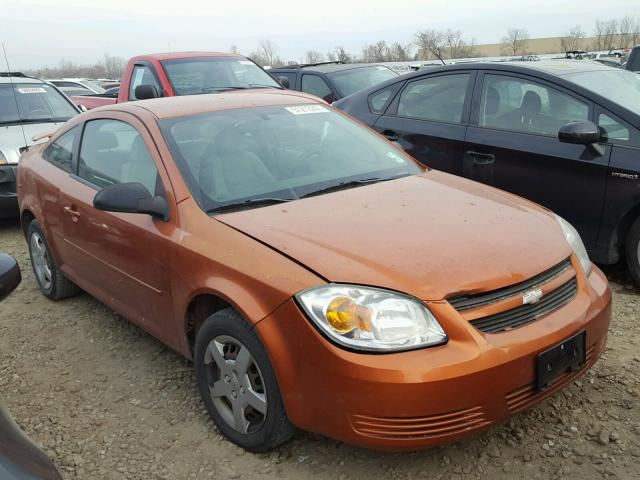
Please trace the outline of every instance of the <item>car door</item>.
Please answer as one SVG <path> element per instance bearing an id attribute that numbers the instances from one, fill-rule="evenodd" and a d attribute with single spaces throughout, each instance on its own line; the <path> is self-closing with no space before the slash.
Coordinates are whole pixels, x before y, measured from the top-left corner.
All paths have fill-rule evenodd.
<path id="1" fill-rule="evenodd" d="M 158 75 L 153 66 L 145 62 L 145 63 L 136 64 L 133 69 L 129 89 L 129 101 L 137 100 L 135 93 L 136 87 L 142 85 L 150 85 L 155 87 L 160 97 L 164 96 L 164 92 L 161 85 Z"/>
<path id="2" fill-rule="evenodd" d="M 423 164 L 433 168 L 460 175 L 462 171 L 462 164 L 464 153 L 467 149 L 465 139 L 469 113 L 470 101 L 475 73 L 471 71 L 457 71 L 427 75 L 408 82 L 390 104 L 386 111 L 374 124 L 374 128 L 392 141 L 397 141 L 406 151 Z"/>
<path id="3" fill-rule="evenodd" d="M 95 193 L 103 187 L 117 183 L 136 182 L 142 183 L 152 195 L 161 195 L 168 199 L 172 198 L 168 191 L 169 183 L 157 150 L 144 124 L 132 115 L 113 112 L 106 117 L 87 121 L 84 125 L 75 163 L 74 186 L 62 192 L 61 199 L 65 216 L 63 229 L 66 241 L 75 252 L 69 259 L 81 287 L 161 339 L 166 339 L 172 308 L 169 267 L 172 253 L 170 238 L 174 230 L 172 221 L 167 222 L 141 214 L 105 212 L 93 208 Z"/>
<path id="4" fill-rule="evenodd" d="M 587 248 L 592 249 L 596 244 L 603 205 L 609 157 L 611 149 L 607 144 L 601 153 L 589 146 L 563 143 L 558 140 L 559 128 L 572 121 L 585 121 L 591 119 L 593 107 L 588 100 L 558 85 L 536 78 L 509 72 L 485 72 L 476 81 L 471 124 L 467 131 L 468 149 L 463 170 L 464 176 L 487 183 L 537 202 L 564 217 L 578 229 Z"/>
<path id="5" fill-rule="evenodd" d="M 637 207 L 640 203 L 640 180 L 638 160 L 640 156 L 640 130 L 613 113 L 597 105 L 595 111 L 595 118 L 603 137 L 603 141 L 611 147 L 610 166 L 610 171 L 606 181 L 606 194 L 598 245 L 598 254 L 595 258 L 607 263 L 617 261 L 617 257 L 609 257 L 615 250 L 611 249 L 612 241 L 624 242 L 625 238 L 615 238 L 618 225 L 631 209 Z"/>
<path id="6" fill-rule="evenodd" d="M 42 216 L 40 220 L 48 233 L 47 241 L 54 252 L 58 265 L 64 273 L 73 275 L 66 260 L 73 256 L 74 252 L 64 240 L 63 222 L 65 215 L 60 199 L 61 191 L 71 188 L 75 182 L 71 176 L 73 169 L 73 155 L 78 143 L 81 131 L 80 127 L 76 126 L 63 133 L 47 146 L 42 153 L 42 157 L 45 162 L 40 173 L 35 179 L 35 185 L 38 195 Z"/>

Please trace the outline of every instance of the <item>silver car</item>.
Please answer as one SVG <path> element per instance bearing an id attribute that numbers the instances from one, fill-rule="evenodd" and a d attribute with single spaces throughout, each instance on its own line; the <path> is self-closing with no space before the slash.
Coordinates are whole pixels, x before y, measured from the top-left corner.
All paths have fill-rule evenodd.
<path id="1" fill-rule="evenodd" d="M 0 73 L 0 218 L 14 217 L 18 214 L 16 191 L 16 171 L 20 153 L 35 143 L 32 137 L 57 130 L 60 125 L 81 111 L 70 99 L 55 87 L 40 80 L 17 73 Z"/>

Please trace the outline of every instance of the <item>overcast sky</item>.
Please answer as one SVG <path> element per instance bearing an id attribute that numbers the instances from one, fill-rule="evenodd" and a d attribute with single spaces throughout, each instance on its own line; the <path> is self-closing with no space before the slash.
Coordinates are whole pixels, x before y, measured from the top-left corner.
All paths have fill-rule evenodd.
<path id="1" fill-rule="evenodd" d="M 533 0 L 384 0 L 124 0 L 0 0 L 0 41 L 5 43 L 12 69 L 27 68 L 57 64 L 62 58 L 81 63 L 91 63 L 107 53 L 128 58 L 136 54 L 188 50 L 228 50 L 233 43 L 246 55 L 253 50 L 260 39 L 270 39 L 277 44 L 279 56 L 286 60 L 301 60 L 306 50 L 313 49 L 324 52 L 337 45 L 343 45 L 348 51 L 359 52 L 362 44 L 380 41 L 409 43 L 417 30 L 426 28 L 459 29 L 479 43 L 498 43 L 509 28 L 526 28 L 532 37 L 560 36 L 578 23 L 590 34 L 596 19 L 640 14 L 640 3 L 636 0 L 581 1 Z M 0 70 L 6 69 L 3 58 Z"/>

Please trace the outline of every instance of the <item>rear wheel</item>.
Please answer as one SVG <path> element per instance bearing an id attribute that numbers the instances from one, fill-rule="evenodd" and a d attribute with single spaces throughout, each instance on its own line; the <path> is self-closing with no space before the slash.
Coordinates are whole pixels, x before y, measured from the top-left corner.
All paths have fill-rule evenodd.
<path id="1" fill-rule="evenodd" d="M 203 324 L 197 335 L 195 349 L 195 363 L 197 382 L 206 408 L 220 431 L 233 442 L 250 451 L 262 452 L 272 449 L 288 440 L 296 430 L 287 418 L 279 388 L 268 356 L 255 331 L 238 312 L 232 309 L 225 309 L 214 314 Z"/>
<path id="2" fill-rule="evenodd" d="M 29 252 L 34 273 L 38 284 L 42 293 L 49 298 L 53 300 L 57 300 L 69 297 L 78 293 L 79 289 L 76 285 L 67 278 L 62 273 L 58 268 L 52 255 L 41 228 L 37 220 L 32 220 L 28 227 L 27 238 Z"/>
<path id="3" fill-rule="evenodd" d="M 634 222 L 628 232 L 625 243 L 625 253 L 628 269 L 636 284 L 640 286 L 640 217 L 634 221 Z"/>

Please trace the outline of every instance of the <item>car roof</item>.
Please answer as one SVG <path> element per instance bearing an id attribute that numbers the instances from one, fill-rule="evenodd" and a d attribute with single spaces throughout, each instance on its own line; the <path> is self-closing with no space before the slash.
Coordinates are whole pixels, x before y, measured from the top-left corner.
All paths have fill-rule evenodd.
<path id="1" fill-rule="evenodd" d="M 164 119 L 183 116 L 235 109 L 269 106 L 286 106 L 324 103 L 323 101 L 311 95 L 296 91 L 275 89 L 269 90 L 242 90 L 219 93 L 168 97 L 149 100 L 130 102 L 105 106 L 91 110 L 91 114 L 109 111 L 122 111 L 137 115 L 143 109 L 149 112 L 159 119 Z"/>
<path id="2" fill-rule="evenodd" d="M 471 62 L 433 67 L 427 70 L 423 69 L 408 73 L 402 77 L 406 79 L 442 71 L 478 69 L 489 70 L 506 70 L 514 72 L 531 73 L 531 71 L 541 72 L 546 74 L 560 77 L 575 73 L 594 71 L 619 71 L 619 69 L 614 67 L 606 66 L 598 62 L 587 60 L 560 59 L 552 60 L 527 61 L 485 62 Z"/>
<path id="3" fill-rule="evenodd" d="M 132 58 L 129 62 L 153 59 L 160 61 L 189 58 L 208 57 L 234 57 L 245 58 L 244 56 L 236 54 L 223 52 L 199 51 L 191 51 L 187 52 L 172 52 L 158 53 L 139 55 Z"/>
<path id="4" fill-rule="evenodd" d="M 0 76 L 0 84 L 18 83 L 23 84 L 27 83 L 36 84 L 41 84 L 46 83 L 39 79 L 30 77 L 20 76 L 12 76 L 10 77 Z"/>
<path id="5" fill-rule="evenodd" d="M 358 68 L 384 66 L 384 65 L 377 63 L 354 63 L 346 64 L 337 63 L 333 64 L 309 65 L 279 67 L 270 69 L 270 71 L 295 71 L 299 70 L 312 71 L 316 71 L 322 73 L 330 73 L 349 70 Z"/>

